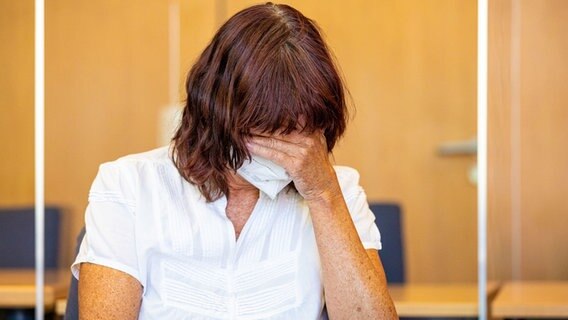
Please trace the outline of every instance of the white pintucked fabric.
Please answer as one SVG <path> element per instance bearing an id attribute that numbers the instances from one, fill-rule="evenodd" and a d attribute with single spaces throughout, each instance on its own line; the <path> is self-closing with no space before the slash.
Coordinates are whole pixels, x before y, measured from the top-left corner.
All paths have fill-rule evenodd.
<path id="1" fill-rule="evenodd" d="M 208 204 L 196 188 L 181 177 L 171 161 L 167 146 L 143 153 L 130 155 L 101 165 L 89 193 L 89 202 L 86 212 L 86 235 L 71 269 L 75 277 L 79 279 L 79 264 L 85 262 L 98 264 L 125 272 L 138 280 L 144 289 L 139 319 L 321 319 L 326 317 L 320 262 L 312 224 L 307 206 L 301 197 L 294 191 L 281 191 L 273 200 L 262 192 L 250 217 L 236 242 L 233 224 L 225 215 L 226 197 Z M 365 248 L 381 249 L 380 236 L 367 202 L 365 193 L 359 185 L 359 175 L 354 169 L 337 166 L 336 171 L 342 191 L 360 238 Z"/>

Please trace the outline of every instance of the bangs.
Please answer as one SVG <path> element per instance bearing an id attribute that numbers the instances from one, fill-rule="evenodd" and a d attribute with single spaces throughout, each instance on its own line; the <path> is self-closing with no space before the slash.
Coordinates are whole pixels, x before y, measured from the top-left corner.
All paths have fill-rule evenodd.
<path id="1" fill-rule="evenodd" d="M 309 54 L 288 44 L 284 44 L 273 57 L 260 66 L 249 66 L 249 72 L 253 69 L 257 69 L 256 76 L 249 77 L 250 81 L 237 90 L 243 92 L 243 99 L 240 107 L 234 108 L 235 127 L 244 134 L 250 135 L 252 130 L 256 133 L 273 134 L 277 133 L 286 134 L 296 131 L 311 133 L 321 130 L 327 133 L 334 132 L 338 129 L 336 124 L 344 122 L 346 116 L 341 82 L 337 80 L 335 70 L 327 70 L 331 66 L 322 64 L 313 53 Z"/>

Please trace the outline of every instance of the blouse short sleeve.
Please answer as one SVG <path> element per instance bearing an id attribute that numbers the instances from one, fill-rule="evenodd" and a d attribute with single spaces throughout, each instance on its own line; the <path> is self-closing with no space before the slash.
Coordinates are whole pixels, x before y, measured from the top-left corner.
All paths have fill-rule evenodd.
<path id="1" fill-rule="evenodd" d="M 363 189 L 359 184 L 359 174 L 355 169 L 347 167 L 337 166 L 335 168 L 345 201 L 359 236 L 365 249 L 374 249 L 378 250 L 382 249 L 380 232 L 375 222 L 375 217 L 368 204 L 366 194 Z"/>
<path id="2" fill-rule="evenodd" d="M 139 272 L 135 233 L 135 217 L 136 201 L 135 197 L 136 183 L 134 173 L 122 163 L 115 161 L 102 164 L 99 168 L 98 173 L 92 184 L 89 194 L 89 201 L 85 215 L 86 234 L 82 241 L 77 257 L 71 267 L 72 274 L 79 280 L 80 263 L 86 262 L 109 267 L 126 273 L 135 278 L 145 287 Z"/>

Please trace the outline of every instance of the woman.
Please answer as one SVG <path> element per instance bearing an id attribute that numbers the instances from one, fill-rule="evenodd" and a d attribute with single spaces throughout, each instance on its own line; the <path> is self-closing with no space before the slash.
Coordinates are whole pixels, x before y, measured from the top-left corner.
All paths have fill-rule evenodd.
<path id="1" fill-rule="evenodd" d="M 236 14 L 223 25 L 190 71 L 186 83 L 188 96 L 181 123 L 170 146 L 121 158 L 102 165 L 90 191 L 86 217 L 87 233 L 72 269 L 79 281 L 79 309 L 81 319 L 318 319 L 328 316 L 333 319 L 395 319 L 396 313 L 386 287 L 384 272 L 377 254 L 380 244 L 380 236 L 354 169 L 331 166 L 329 155 L 345 128 L 347 115 L 342 83 L 328 50 L 314 22 L 289 6 L 268 3 L 251 7 Z"/>

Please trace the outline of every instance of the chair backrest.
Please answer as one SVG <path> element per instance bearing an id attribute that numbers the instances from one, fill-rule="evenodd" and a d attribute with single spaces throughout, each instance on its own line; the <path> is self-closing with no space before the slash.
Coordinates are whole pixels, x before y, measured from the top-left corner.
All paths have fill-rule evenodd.
<path id="1" fill-rule="evenodd" d="M 78 299 L 78 281 L 72 274 L 71 276 L 70 286 L 67 297 L 67 301 L 65 314 L 64 319 L 67 320 L 79 320 Z M 79 251 L 81 243 L 85 235 L 85 227 L 83 227 L 77 237 L 77 241 L 75 251 L 76 256 Z"/>
<path id="2" fill-rule="evenodd" d="M 381 235 L 382 248 L 379 253 L 387 278 L 387 283 L 405 283 L 405 277 L 404 253 L 401 217 L 401 210 L 399 205 L 387 203 L 372 203 L 370 207 L 376 218 L 375 222 L 379 228 Z"/>
<path id="3" fill-rule="evenodd" d="M 35 238 L 34 207 L 25 207 L 23 208 L 0 208 L 0 268 L 34 268 L 35 264 Z M 58 267 L 58 263 L 60 219 L 60 209 L 55 207 L 45 207 L 45 269 L 54 269 Z"/>

